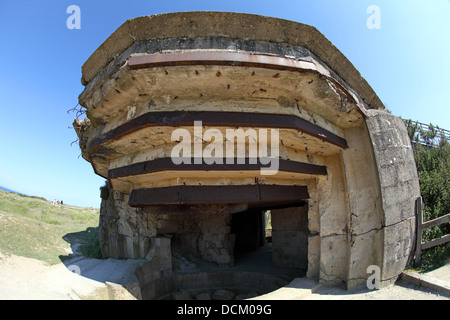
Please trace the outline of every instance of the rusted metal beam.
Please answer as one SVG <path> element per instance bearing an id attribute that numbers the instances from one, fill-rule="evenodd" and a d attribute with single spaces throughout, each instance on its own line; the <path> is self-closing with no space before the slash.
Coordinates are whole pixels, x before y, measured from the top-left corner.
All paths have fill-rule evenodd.
<path id="1" fill-rule="evenodd" d="M 285 70 L 302 72 L 307 71 L 313 71 L 317 72 L 320 70 L 323 75 L 327 73 L 326 69 L 322 68 L 311 62 L 268 55 L 226 51 L 185 51 L 183 52 L 170 52 L 162 53 L 137 55 L 131 56 L 128 60 L 128 66 L 133 70 L 148 68 L 164 67 L 171 66 L 200 65 L 217 65 L 232 66 L 257 67 L 278 70 Z"/>
<path id="2" fill-rule="evenodd" d="M 193 126 L 195 121 L 202 121 L 202 126 L 219 127 L 240 127 L 261 128 L 294 129 L 342 148 L 348 148 L 347 141 L 343 138 L 329 131 L 296 116 L 290 115 L 259 113 L 226 112 L 204 111 L 171 111 L 169 112 L 150 112 L 135 118 L 101 135 L 89 143 L 87 149 L 89 152 L 93 149 L 108 141 L 117 140 L 129 134 L 147 127 L 172 127 Z"/>
<path id="3" fill-rule="evenodd" d="M 177 205 L 236 204 L 245 203 L 251 206 L 256 206 L 260 207 L 286 205 L 300 203 L 310 197 L 306 186 L 255 185 L 238 185 L 216 186 L 184 186 L 177 186 L 158 188 L 136 189 L 132 190 L 129 200 L 129 205 L 133 207 L 139 207 L 161 205 Z"/>
<path id="4" fill-rule="evenodd" d="M 108 179 L 139 175 L 165 171 L 188 171 L 192 170 L 209 171 L 240 171 L 259 170 L 266 166 L 259 163 L 254 164 L 250 164 L 248 158 L 244 159 L 244 163 L 239 163 L 238 159 L 234 159 L 233 164 L 227 164 L 226 159 L 222 159 L 222 164 L 213 163 L 211 164 L 207 164 L 202 161 L 199 165 L 193 157 L 189 163 L 174 164 L 171 158 L 161 158 L 117 168 L 111 169 L 108 172 Z M 327 175 L 327 170 L 326 166 L 315 165 L 307 163 L 281 159 L 278 159 L 279 163 L 278 171 L 316 175 Z"/>

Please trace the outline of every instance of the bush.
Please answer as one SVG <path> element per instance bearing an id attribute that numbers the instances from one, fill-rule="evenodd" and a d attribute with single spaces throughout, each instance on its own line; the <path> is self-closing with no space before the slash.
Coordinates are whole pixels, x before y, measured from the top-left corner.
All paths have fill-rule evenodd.
<path id="1" fill-rule="evenodd" d="M 87 235 L 85 241 L 83 241 L 79 248 L 80 253 L 85 257 L 90 258 L 102 259 L 101 251 L 99 243 L 99 238 L 98 227 L 96 228 L 88 228 L 86 231 Z"/>
<path id="2" fill-rule="evenodd" d="M 424 211 L 424 221 L 429 221 L 450 213 L 450 145 L 445 135 L 445 132 L 438 127 L 431 125 L 426 131 L 417 123 L 407 120 L 405 122 L 412 145 L 418 173 L 422 197 L 425 206 Z M 450 256 L 450 247 L 448 243 L 425 251 L 422 257 L 422 265 L 428 269 L 436 266 Z M 424 230 L 423 237 L 423 241 L 426 242 L 450 233 L 450 225 L 447 223 L 430 229 Z"/>

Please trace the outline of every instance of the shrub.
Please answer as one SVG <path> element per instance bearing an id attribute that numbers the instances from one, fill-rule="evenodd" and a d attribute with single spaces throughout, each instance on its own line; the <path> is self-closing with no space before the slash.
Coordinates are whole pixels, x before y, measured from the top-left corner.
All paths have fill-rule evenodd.
<path id="1" fill-rule="evenodd" d="M 450 213 L 450 144 L 443 129 L 430 125 L 426 130 L 416 122 L 407 119 L 405 122 L 412 145 L 418 173 L 422 197 L 425 205 L 424 212 L 424 221 L 429 221 Z M 443 261 L 450 256 L 450 247 L 448 243 L 425 251 L 422 257 L 422 266 L 426 266 L 427 269 L 432 268 Z M 450 234 L 450 225 L 447 223 L 424 231 L 423 236 L 423 241 L 426 242 L 446 234 Z"/>

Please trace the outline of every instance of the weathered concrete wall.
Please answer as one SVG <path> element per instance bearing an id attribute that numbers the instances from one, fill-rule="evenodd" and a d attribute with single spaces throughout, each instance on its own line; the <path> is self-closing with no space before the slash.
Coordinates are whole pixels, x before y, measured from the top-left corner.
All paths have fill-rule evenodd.
<path id="1" fill-rule="evenodd" d="M 101 252 L 103 257 L 140 259 L 146 256 L 150 246 L 150 238 L 157 235 L 155 228 L 148 227 L 148 221 L 146 215 L 144 215 L 141 209 L 133 208 L 128 206 L 127 201 L 128 196 L 111 189 L 107 186 L 102 188 L 102 200 L 100 212 L 99 231 L 99 241 Z"/>
<path id="2" fill-rule="evenodd" d="M 420 196 L 420 188 L 414 158 L 406 129 L 402 120 L 385 111 L 377 110 L 370 110 L 366 119 L 366 125 L 359 129 L 351 128 L 346 129 L 345 135 L 349 143 L 349 148 L 343 151 L 343 162 L 346 185 L 345 192 L 348 203 L 348 267 L 345 281 L 349 288 L 365 285 L 368 276 L 367 267 L 376 265 L 381 271 L 381 286 L 385 286 L 394 282 L 407 265 L 408 260 L 414 249 L 415 229 L 415 199 Z"/>
<path id="3" fill-rule="evenodd" d="M 164 220 L 158 219 L 157 224 L 161 225 L 159 232 L 173 234 L 172 241 L 172 249 L 186 257 L 194 261 L 202 260 L 206 262 L 213 262 L 218 264 L 229 265 L 233 264 L 234 235 L 230 234 L 230 228 L 231 214 L 217 214 L 213 212 L 210 214 L 194 214 L 189 216 L 181 215 L 164 217 Z"/>
<path id="4" fill-rule="evenodd" d="M 346 136 L 351 142 L 348 149 L 343 152 L 342 162 L 345 172 L 345 176 L 348 204 L 348 255 L 347 286 L 350 288 L 364 285 L 368 276 L 367 271 L 368 266 L 373 265 L 381 266 L 381 257 L 383 248 L 379 232 L 382 225 L 382 221 L 383 213 L 380 204 L 381 195 L 380 197 L 378 172 L 374 158 L 371 141 L 367 127 L 365 125 L 361 128 L 357 129 L 346 129 Z"/>
<path id="5" fill-rule="evenodd" d="M 228 265 L 233 263 L 234 235 L 230 234 L 230 228 L 231 214 L 213 212 L 209 214 L 205 213 L 184 215 L 168 212 L 164 214 L 156 214 L 140 208 L 133 208 L 128 205 L 128 196 L 104 186 L 102 193 L 102 201 L 99 227 L 100 237 L 100 246 L 103 257 L 142 259 L 147 257 L 154 241 L 158 237 L 167 236 L 170 246 L 173 250 L 194 260 L 200 259 L 204 261 Z"/>
<path id="6" fill-rule="evenodd" d="M 389 283 L 395 281 L 400 271 L 405 268 L 412 252 L 415 239 L 415 201 L 420 195 L 420 188 L 417 171 L 410 141 L 405 125 L 401 119 L 383 111 L 371 110 L 366 120 L 372 143 L 378 171 L 379 182 L 381 197 L 381 204 L 383 212 L 382 227 L 382 243 L 383 247 L 382 254 L 381 277 L 383 282 Z"/>
<path id="7" fill-rule="evenodd" d="M 348 217 L 347 190 L 344 178 L 344 174 L 340 154 L 332 157 L 327 157 L 327 167 L 328 175 L 318 179 L 317 189 L 320 190 L 318 205 L 320 229 L 320 281 L 332 284 L 346 282 L 348 269 Z"/>
<path id="8" fill-rule="evenodd" d="M 278 266 L 303 269 L 306 270 L 308 265 L 308 223 L 307 225 L 308 210 L 307 205 L 303 207 L 297 207 L 282 209 L 271 210 L 272 234 L 272 247 L 273 245 L 272 261 L 273 265 Z"/>

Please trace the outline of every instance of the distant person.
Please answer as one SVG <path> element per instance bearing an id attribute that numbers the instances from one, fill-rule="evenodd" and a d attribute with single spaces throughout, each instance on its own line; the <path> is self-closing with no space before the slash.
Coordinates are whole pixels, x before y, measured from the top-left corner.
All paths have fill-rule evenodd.
<path id="1" fill-rule="evenodd" d="M 61 202 L 61 205 L 63 205 L 63 200 L 59 201 Z"/>

